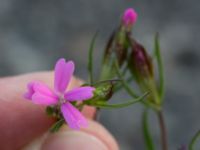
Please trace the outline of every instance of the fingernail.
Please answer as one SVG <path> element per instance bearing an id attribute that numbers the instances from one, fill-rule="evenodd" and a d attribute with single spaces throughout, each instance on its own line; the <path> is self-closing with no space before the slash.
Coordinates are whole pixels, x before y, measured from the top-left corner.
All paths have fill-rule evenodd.
<path id="1" fill-rule="evenodd" d="M 107 146 L 100 140 L 96 137 L 88 133 L 87 133 L 80 131 L 69 131 L 67 132 L 61 133 L 56 135 L 56 134 L 54 135 L 48 139 L 47 140 L 42 147 L 42 150 L 57 150 L 55 149 L 62 150 L 108 150 Z"/>

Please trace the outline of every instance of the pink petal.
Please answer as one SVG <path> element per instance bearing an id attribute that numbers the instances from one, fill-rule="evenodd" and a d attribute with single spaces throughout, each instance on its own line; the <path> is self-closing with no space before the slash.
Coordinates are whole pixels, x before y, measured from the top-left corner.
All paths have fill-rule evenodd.
<path id="1" fill-rule="evenodd" d="M 54 92 L 49 89 L 48 86 L 45 85 L 45 84 L 38 82 L 34 84 L 33 88 L 35 92 L 32 97 L 32 101 L 37 104 L 50 105 L 57 104 L 58 102 L 58 98 L 54 93 Z"/>
<path id="2" fill-rule="evenodd" d="M 93 92 L 95 89 L 95 88 L 88 86 L 84 86 L 86 87 L 80 87 L 67 92 L 66 94 L 65 92 L 64 98 L 68 101 L 80 101 L 89 99 L 93 97 Z"/>
<path id="3" fill-rule="evenodd" d="M 32 99 L 33 103 L 37 104 L 46 105 L 44 106 L 54 105 L 58 103 L 58 98 L 49 96 L 41 93 L 39 92 L 37 92 L 33 94 Z"/>
<path id="4" fill-rule="evenodd" d="M 36 82 L 36 84 L 35 82 L 33 88 L 35 92 L 42 93 L 40 94 L 45 95 L 51 97 L 55 97 L 56 98 L 57 97 L 51 89 L 46 85 L 40 82 Z"/>
<path id="5" fill-rule="evenodd" d="M 31 100 L 32 98 L 33 93 L 34 95 L 34 91 L 33 87 L 35 83 L 36 82 L 31 82 L 27 84 L 27 87 L 28 91 L 24 94 L 24 98 Z"/>
<path id="6" fill-rule="evenodd" d="M 32 82 L 27 85 L 28 91 L 25 95 L 24 94 L 25 98 L 32 100 L 34 103 L 39 104 L 48 105 L 57 104 L 58 100 L 58 97 L 44 84 L 39 82 L 33 81 L 35 82 Z"/>
<path id="7" fill-rule="evenodd" d="M 70 128 L 75 129 L 80 129 L 82 127 L 87 127 L 88 125 L 88 123 L 84 116 L 82 115 L 80 111 L 76 109 L 73 105 L 68 102 L 66 103 L 61 105 L 61 111 L 65 120 L 69 126 Z"/>
<path id="8" fill-rule="evenodd" d="M 66 62 L 65 59 L 62 58 L 58 60 L 55 67 L 55 71 L 54 84 L 55 91 L 60 93 L 64 93 L 64 92 L 66 89 L 67 85 L 68 85 L 71 78 L 73 74 L 74 70 L 74 65 L 73 61 L 70 61 Z"/>

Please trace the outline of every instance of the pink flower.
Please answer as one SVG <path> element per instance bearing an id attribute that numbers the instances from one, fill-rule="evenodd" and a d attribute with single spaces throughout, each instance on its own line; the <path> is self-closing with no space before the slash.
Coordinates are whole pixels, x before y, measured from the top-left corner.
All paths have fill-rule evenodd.
<path id="1" fill-rule="evenodd" d="M 46 105 L 44 106 L 56 105 L 60 106 L 61 112 L 65 120 L 68 124 L 70 128 L 77 129 L 81 127 L 85 127 L 88 125 L 86 120 L 82 114 L 71 104 L 71 102 L 76 101 L 81 101 L 89 99 L 93 96 L 94 87 L 87 86 L 76 88 L 66 92 L 66 89 L 69 83 L 74 71 L 75 66 L 74 65 L 73 61 L 69 61 L 67 62 L 62 58 L 57 61 L 57 62 L 55 66 L 54 89 L 55 90 L 51 90 L 48 86 L 40 82 L 34 81 L 28 84 L 27 86 L 28 90 L 25 94 L 25 98 L 30 99 L 33 103 L 37 104 Z"/>
<path id="2" fill-rule="evenodd" d="M 122 20 L 123 24 L 126 26 L 131 26 L 136 22 L 137 18 L 137 14 L 133 8 L 129 8 L 127 9 L 126 9 L 123 15 Z"/>

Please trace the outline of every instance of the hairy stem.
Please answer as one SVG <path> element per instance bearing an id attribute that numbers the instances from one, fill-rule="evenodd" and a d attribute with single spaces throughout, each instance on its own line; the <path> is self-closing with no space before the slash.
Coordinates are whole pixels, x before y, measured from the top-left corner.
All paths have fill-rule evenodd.
<path id="1" fill-rule="evenodd" d="M 164 117 L 162 111 L 157 111 L 158 118 L 160 129 L 161 138 L 161 142 L 162 150 L 168 150 L 167 138 L 166 125 L 165 127 Z"/>

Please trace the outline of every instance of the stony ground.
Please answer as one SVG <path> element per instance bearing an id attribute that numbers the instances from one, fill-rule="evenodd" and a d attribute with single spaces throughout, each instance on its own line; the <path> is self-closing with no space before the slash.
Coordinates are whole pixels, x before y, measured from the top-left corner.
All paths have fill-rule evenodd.
<path id="1" fill-rule="evenodd" d="M 87 51 L 91 38 L 96 30 L 100 30 L 100 32 L 96 47 L 96 65 L 100 64 L 100 58 L 105 42 L 112 30 L 119 21 L 119 17 L 125 8 L 130 7 L 134 7 L 139 15 L 138 21 L 134 29 L 134 35 L 139 41 L 144 43 L 145 47 L 151 52 L 153 47 L 152 43 L 155 32 L 159 32 L 161 37 L 162 52 L 164 57 L 166 80 L 166 95 L 164 107 L 169 134 L 170 149 L 176 149 L 181 144 L 187 143 L 196 130 L 200 127 L 199 113 L 200 113 L 199 105 L 200 87 L 200 41 L 199 27 L 200 19 L 199 11 L 200 9 L 200 1 L 196 0 L 175 0 L 171 1 L 161 0 L 160 1 L 154 0 L 125 0 L 121 1 L 111 0 L 110 1 L 104 0 L 99 1 L 87 0 L 66 1 L 60 0 L 55 1 L 53 0 L 0 0 L 0 76 L 12 75 L 35 71 L 51 69 L 57 58 L 62 57 L 75 60 L 77 66 L 76 75 L 86 79 L 87 75 L 86 67 L 87 63 Z M 124 109 L 102 111 L 101 122 L 115 135 L 121 146 L 121 150 L 129 150 L 136 149 L 140 150 L 144 149 L 140 124 L 141 106 L 137 105 Z M 151 122 L 155 143 L 158 143 L 158 128 L 156 124 L 156 118 L 154 114 L 151 114 Z M 123 100 L 127 97 L 122 93 L 113 99 Z"/>

